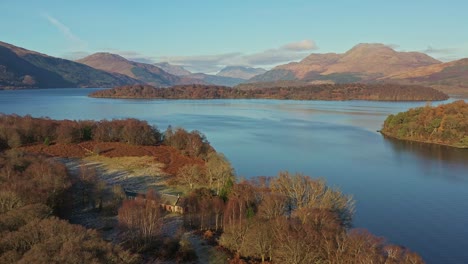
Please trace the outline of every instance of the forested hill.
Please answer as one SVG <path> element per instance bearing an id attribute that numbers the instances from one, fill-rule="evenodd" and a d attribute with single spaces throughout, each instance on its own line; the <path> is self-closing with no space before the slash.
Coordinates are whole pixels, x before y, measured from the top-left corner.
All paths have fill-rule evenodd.
<path id="1" fill-rule="evenodd" d="M 444 100 L 449 99 L 447 95 L 441 92 L 431 88 L 420 86 L 385 84 L 361 84 L 353 83 L 351 84 L 333 84 L 311 85 L 292 87 L 274 87 L 268 88 L 246 89 L 232 88 L 220 86 L 194 85 L 189 85 L 175 86 L 167 88 L 157 88 L 146 85 L 136 85 L 119 87 L 107 90 L 97 91 L 89 95 L 90 97 L 105 98 L 132 98 L 165 99 L 273 99 L 296 100 L 364 100 L 387 101 L 431 101 Z"/>
<path id="2" fill-rule="evenodd" d="M 463 99 L 449 104 L 440 105 L 436 107 L 427 106 L 418 108 L 411 109 L 405 112 L 398 113 L 397 115 L 390 115 L 385 121 L 381 132 L 385 135 L 399 139 L 440 144 L 463 148 L 468 148 L 468 105 Z"/>

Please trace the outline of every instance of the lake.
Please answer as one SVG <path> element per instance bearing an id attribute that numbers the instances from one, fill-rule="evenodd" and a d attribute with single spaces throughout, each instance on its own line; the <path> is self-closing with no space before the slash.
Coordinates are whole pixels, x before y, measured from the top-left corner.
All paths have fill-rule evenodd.
<path id="1" fill-rule="evenodd" d="M 366 228 L 376 235 L 386 237 L 390 242 L 406 246 L 422 255 L 428 263 L 468 263 L 468 151 L 426 144 L 404 142 L 387 139 L 377 132 L 387 116 L 414 107 L 423 106 L 425 102 L 315 101 L 244 100 L 143 100 L 95 99 L 85 96 L 96 89 L 51 89 L 37 90 L 0 91 L 0 112 L 39 117 L 47 116 L 54 119 L 107 119 L 132 117 L 146 120 L 164 130 L 169 124 L 202 131 L 214 147 L 229 158 L 239 177 L 266 176 L 276 175 L 280 171 L 300 172 L 315 177 L 324 177 L 329 185 L 338 187 L 345 193 L 353 195 L 356 201 L 355 227 Z"/>

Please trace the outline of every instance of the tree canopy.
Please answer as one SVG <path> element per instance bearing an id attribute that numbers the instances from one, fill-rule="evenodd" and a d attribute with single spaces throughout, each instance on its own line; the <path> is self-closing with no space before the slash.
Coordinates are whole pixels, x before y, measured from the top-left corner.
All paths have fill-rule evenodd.
<path id="1" fill-rule="evenodd" d="M 124 86 L 106 90 L 102 90 L 91 93 L 89 97 L 106 98 L 138 98 L 171 99 L 271 99 L 294 100 L 365 100 L 388 101 L 429 101 L 444 100 L 449 99 L 447 95 L 432 88 L 413 85 L 381 84 L 371 84 L 352 83 L 348 84 L 335 84 L 303 85 L 284 87 L 270 87 L 250 88 L 246 89 L 240 88 L 233 88 L 221 86 L 199 85 L 183 85 L 166 88 L 157 88 L 147 85 L 142 85 Z"/>
<path id="2" fill-rule="evenodd" d="M 399 139 L 440 144 L 463 148 L 468 148 L 468 105 L 464 100 L 459 100 L 452 103 L 439 105 L 435 107 L 428 106 L 410 109 L 408 111 L 388 116 L 383 125 L 381 132 L 385 135 Z"/>

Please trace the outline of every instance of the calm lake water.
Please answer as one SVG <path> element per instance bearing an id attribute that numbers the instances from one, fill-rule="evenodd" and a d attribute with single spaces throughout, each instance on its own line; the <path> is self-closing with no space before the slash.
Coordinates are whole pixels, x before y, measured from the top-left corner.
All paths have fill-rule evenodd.
<path id="1" fill-rule="evenodd" d="M 107 119 L 132 117 L 146 120 L 164 130 L 169 124 L 202 131 L 217 150 L 223 152 L 230 160 L 240 177 L 249 177 L 261 175 L 276 175 L 278 171 L 300 172 L 315 177 L 324 177 L 329 184 L 340 188 L 346 193 L 353 195 L 357 204 L 354 226 L 366 228 L 376 235 L 385 237 L 391 242 L 406 246 L 422 255 L 428 263 L 468 263 L 468 150 L 460 150 L 438 146 L 389 140 L 377 133 L 387 115 L 425 104 L 416 102 L 404 103 L 357 101 L 336 102 L 314 101 L 246 100 L 140 100 L 94 99 L 86 96 L 92 89 L 52 89 L 46 90 L 0 91 L 0 112 L 39 117 L 47 116 L 56 119 Z"/>

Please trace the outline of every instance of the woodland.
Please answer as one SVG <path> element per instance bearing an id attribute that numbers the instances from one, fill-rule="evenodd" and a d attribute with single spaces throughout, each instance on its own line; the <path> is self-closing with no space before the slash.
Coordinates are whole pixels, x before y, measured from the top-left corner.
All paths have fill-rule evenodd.
<path id="1" fill-rule="evenodd" d="M 90 94 L 89 97 L 104 98 L 126 98 L 149 99 L 268 99 L 291 100 L 363 100 L 386 101 L 434 101 L 445 100 L 449 98 L 446 94 L 432 88 L 413 85 L 383 84 L 371 84 L 351 83 L 349 84 L 335 84 L 303 85 L 283 87 L 264 87 L 256 88 L 254 83 L 246 88 L 233 88 L 221 86 L 199 85 L 186 85 L 174 86 L 167 88 L 157 88 L 147 85 L 136 85 L 124 86 L 111 89 L 96 91 Z"/>
<path id="2" fill-rule="evenodd" d="M 188 232 L 196 233 L 206 243 L 229 257 L 228 263 L 424 263 L 420 256 L 401 246 L 393 245 L 363 229 L 353 229 L 354 199 L 335 188 L 329 187 L 323 179 L 317 179 L 298 173 L 281 172 L 275 177 L 257 177 L 247 180 L 238 179 L 227 158 L 213 149 L 201 132 L 169 127 L 163 132 L 143 121 L 134 119 L 87 121 L 55 120 L 3 114 L 0 118 L 0 136 L 2 151 L 0 160 L 0 263 L 157 263 L 164 260 L 174 263 L 190 263 L 198 259 L 194 245 L 181 234 Z M 63 164 L 60 158 L 27 152 L 26 145 L 39 145 L 45 149 L 54 144 L 75 145 L 80 142 L 93 140 L 133 145 L 143 149 L 145 145 L 163 145 L 201 162 L 185 164 L 169 176 L 168 184 L 182 191 L 180 204 L 185 210 L 181 217 L 182 223 L 177 232 L 169 236 L 163 232 L 169 213 L 161 208 L 161 195 L 151 189 L 132 198 L 127 197 L 124 187 L 118 185 L 108 186 L 94 170 L 84 167 L 73 177 Z M 118 235 L 113 241 L 105 241 L 102 236 L 103 230 L 93 230 L 67 222 L 70 213 L 82 204 L 91 204 L 95 212 L 116 218 Z M 93 150 L 93 155 L 106 155 L 99 150 Z"/>
<path id="3" fill-rule="evenodd" d="M 387 136 L 405 140 L 425 142 L 452 146 L 462 148 L 468 148 L 468 104 L 463 100 L 459 100 L 452 103 L 444 104 L 434 107 L 428 104 L 424 107 L 416 108 L 390 116 L 385 121 L 381 132 Z"/>

